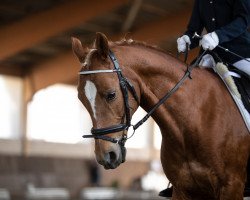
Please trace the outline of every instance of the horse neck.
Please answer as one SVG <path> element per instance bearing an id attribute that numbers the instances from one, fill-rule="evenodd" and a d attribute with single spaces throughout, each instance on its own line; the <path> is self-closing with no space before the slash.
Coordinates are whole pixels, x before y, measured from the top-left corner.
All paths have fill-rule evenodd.
<path id="1" fill-rule="evenodd" d="M 236 130 L 242 130 L 242 132 L 248 132 L 234 102 L 222 81 L 211 71 L 195 68 L 192 72 L 192 79 L 186 79 L 182 86 L 162 105 L 156 109 L 152 116 L 155 121 L 159 126 L 161 130 L 163 138 L 168 135 L 175 135 L 177 139 L 183 133 L 201 132 L 205 132 L 213 127 L 214 124 L 222 124 L 226 121 L 237 125 Z M 132 79 L 134 83 L 139 85 L 141 98 L 140 105 L 145 111 L 149 112 L 152 107 L 169 91 L 178 83 L 186 72 L 186 65 L 173 57 L 157 50 L 144 47 L 128 47 L 123 49 L 121 57 L 124 67 L 126 73 L 125 76 Z"/>

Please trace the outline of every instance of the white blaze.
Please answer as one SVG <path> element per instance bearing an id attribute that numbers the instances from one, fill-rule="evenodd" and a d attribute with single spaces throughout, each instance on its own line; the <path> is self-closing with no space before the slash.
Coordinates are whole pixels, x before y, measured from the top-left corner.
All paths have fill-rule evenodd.
<path id="1" fill-rule="evenodd" d="M 97 91 L 96 87 L 94 83 L 90 81 L 86 81 L 86 84 L 84 90 L 85 88 L 85 94 L 90 103 L 93 113 L 95 119 L 96 117 L 95 102 Z"/>

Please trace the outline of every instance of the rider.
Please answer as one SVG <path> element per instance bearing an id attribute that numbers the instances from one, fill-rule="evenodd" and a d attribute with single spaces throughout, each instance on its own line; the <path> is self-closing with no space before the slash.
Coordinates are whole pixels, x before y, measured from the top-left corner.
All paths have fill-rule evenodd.
<path id="1" fill-rule="evenodd" d="M 178 52 L 186 52 L 186 43 L 188 43 L 190 49 L 197 47 L 200 44 L 204 50 L 214 50 L 221 59 L 227 63 L 231 64 L 240 70 L 250 75 L 250 62 L 249 62 L 222 49 L 216 46 L 219 45 L 245 58 L 250 59 L 250 34 L 249 30 L 250 26 L 250 0 L 195 0 L 192 14 L 186 31 L 183 36 L 177 39 Z M 207 33 L 201 39 L 193 37 L 196 31 L 197 35 L 201 35 L 204 27 Z"/>
<path id="2" fill-rule="evenodd" d="M 231 64 L 240 70 L 250 75 L 250 62 L 223 50 L 217 46 L 219 45 L 245 58 L 250 60 L 250 0 L 195 0 L 191 17 L 186 31 L 183 36 L 177 39 L 177 47 L 179 52 L 186 52 L 187 43 L 190 49 L 197 47 L 199 45 L 205 50 L 213 50 L 224 62 Z M 160 192 L 159 196 L 172 197 L 172 188 L 168 188 Z M 250 187 L 247 183 L 244 193 L 244 196 L 250 196 Z M 201 39 L 193 37 L 196 32 L 199 35 L 203 34 L 204 28 L 206 32 Z M 248 164 L 248 174 L 250 177 L 250 164 Z M 250 179 L 248 176 L 248 182 Z"/>

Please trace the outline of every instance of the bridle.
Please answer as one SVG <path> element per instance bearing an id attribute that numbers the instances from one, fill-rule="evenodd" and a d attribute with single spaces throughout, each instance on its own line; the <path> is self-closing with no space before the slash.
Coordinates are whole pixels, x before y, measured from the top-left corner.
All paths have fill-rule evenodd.
<path id="1" fill-rule="evenodd" d="M 83 71 L 79 72 L 80 75 L 84 75 L 102 73 L 116 73 L 118 77 L 119 83 L 123 97 L 124 103 L 124 109 L 125 123 L 122 123 L 108 127 L 95 129 L 93 127 L 91 130 L 92 135 L 83 135 L 83 138 L 89 138 L 100 139 L 112 142 L 113 143 L 117 143 L 123 146 L 127 140 L 127 136 L 124 132 L 121 138 L 121 139 L 112 138 L 105 135 L 108 135 L 106 134 L 114 133 L 127 130 L 131 125 L 131 118 L 129 101 L 128 96 L 128 91 L 131 91 L 130 92 L 139 105 L 139 100 L 135 90 L 133 86 L 129 81 L 129 80 L 124 77 L 122 73 L 118 62 L 113 52 L 109 51 L 109 57 L 114 65 L 114 69 L 112 70 L 93 70 Z"/>
<path id="2" fill-rule="evenodd" d="M 142 125 L 155 111 L 158 107 L 164 103 L 175 91 L 177 91 L 187 78 L 192 79 L 191 74 L 194 67 L 197 66 L 201 59 L 208 51 L 207 49 L 201 53 L 193 64 L 189 66 L 187 66 L 187 70 L 183 76 L 175 86 L 163 96 L 143 118 L 134 125 L 131 125 L 131 118 L 129 102 L 128 97 L 128 90 L 130 92 L 139 105 L 140 104 L 139 99 L 133 86 L 128 79 L 124 77 L 121 70 L 118 62 L 113 52 L 109 50 L 109 57 L 114 65 L 114 69 L 104 70 L 94 70 L 80 71 L 78 75 L 85 75 L 103 73 L 115 73 L 117 74 L 124 101 L 124 109 L 125 123 L 122 123 L 108 127 L 95 129 L 93 127 L 91 130 L 92 135 L 83 135 L 83 138 L 91 138 L 105 140 L 110 142 L 119 144 L 120 146 L 124 148 L 125 143 L 128 138 L 124 132 L 132 126 L 134 131 L 131 137 L 132 137 L 136 129 Z M 113 138 L 105 135 L 119 132 L 123 130 L 123 136 L 119 139 Z M 220 48 L 230 53 L 250 62 L 250 61 L 244 58 L 239 55 L 224 48 L 225 47 L 217 46 Z M 201 35 L 200 37 L 196 32 L 192 38 L 197 38 L 201 39 Z M 187 59 L 187 52 L 185 55 L 185 64 Z M 187 48 L 188 50 L 188 45 Z"/>
<path id="3" fill-rule="evenodd" d="M 81 75 L 85 75 L 103 73 L 115 73 L 117 74 L 124 101 L 124 112 L 126 123 L 120 123 L 122 124 L 114 125 L 109 127 L 94 129 L 93 127 L 91 130 L 92 135 L 83 135 L 83 138 L 91 138 L 105 140 L 114 143 L 116 143 L 124 147 L 125 143 L 128 138 L 124 131 L 129 129 L 130 126 L 132 126 L 134 131 L 146 121 L 160 105 L 162 105 L 175 91 L 179 89 L 179 88 L 188 77 L 191 79 L 191 72 L 194 67 L 199 63 L 202 56 L 208 51 L 204 51 L 197 59 L 192 65 L 188 66 L 186 72 L 177 84 L 169 91 L 165 95 L 162 99 L 160 99 L 158 103 L 154 105 L 152 109 L 138 122 L 134 125 L 131 125 L 131 119 L 129 102 L 128 97 L 128 90 L 130 92 L 139 105 L 139 99 L 133 86 L 123 75 L 118 62 L 113 52 L 109 50 L 109 57 L 114 65 L 114 69 L 110 70 L 96 70 L 80 71 L 79 74 Z M 119 139 L 113 138 L 105 135 L 112 133 L 121 132 L 119 131 L 123 131 L 123 136 Z"/>

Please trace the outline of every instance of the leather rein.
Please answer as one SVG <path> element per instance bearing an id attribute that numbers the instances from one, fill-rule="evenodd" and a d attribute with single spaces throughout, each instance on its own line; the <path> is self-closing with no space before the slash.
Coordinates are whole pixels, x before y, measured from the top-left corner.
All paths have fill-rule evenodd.
<path id="1" fill-rule="evenodd" d="M 128 80 L 128 79 L 123 76 L 121 69 L 117 60 L 113 52 L 109 50 L 109 56 L 114 66 L 114 70 L 96 70 L 80 71 L 78 75 L 85 75 L 103 73 L 115 73 L 117 74 L 124 101 L 124 114 L 126 122 L 127 123 L 123 123 L 103 128 L 94 129 L 93 127 L 91 130 L 92 135 L 83 135 L 83 138 L 91 138 L 104 140 L 124 146 L 127 139 L 131 138 L 134 134 L 136 129 L 140 127 L 155 111 L 158 107 L 164 103 L 175 91 L 177 91 L 184 82 L 188 77 L 191 79 L 191 72 L 193 68 L 197 65 L 202 57 L 206 51 L 203 52 L 192 65 L 188 66 L 186 72 L 177 84 L 160 99 L 158 103 L 154 105 L 148 113 L 139 121 L 134 125 L 131 125 L 131 119 L 129 102 L 128 97 L 128 90 L 130 92 L 139 105 L 140 104 L 139 99 L 133 86 Z M 119 139 L 113 138 L 105 135 L 119 132 L 123 130 L 123 136 Z M 128 138 L 124 131 L 130 129 L 128 128 L 132 126 L 133 128 L 133 132 L 132 136 Z"/>

